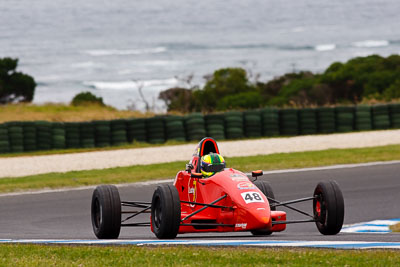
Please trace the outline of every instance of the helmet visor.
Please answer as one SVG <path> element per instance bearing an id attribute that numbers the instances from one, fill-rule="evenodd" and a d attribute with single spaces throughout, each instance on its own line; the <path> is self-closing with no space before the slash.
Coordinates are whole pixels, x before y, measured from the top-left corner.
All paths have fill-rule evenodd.
<path id="1" fill-rule="evenodd" d="M 202 168 L 205 172 L 218 172 L 222 171 L 225 167 L 225 163 L 221 163 L 219 164 L 213 164 L 203 165 Z"/>

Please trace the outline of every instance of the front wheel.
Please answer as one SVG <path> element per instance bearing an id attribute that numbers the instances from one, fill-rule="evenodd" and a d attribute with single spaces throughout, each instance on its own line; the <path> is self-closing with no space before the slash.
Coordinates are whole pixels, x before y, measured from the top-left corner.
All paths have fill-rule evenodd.
<path id="1" fill-rule="evenodd" d="M 97 186 L 93 193 L 92 197 L 91 210 L 91 219 L 94 232 L 97 238 L 102 239 L 117 239 L 120 233 L 121 223 L 121 203 L 119 194 L 118 190 L 115 186 L 111 185 L 100 185 L 102 186 Z"/>
<path id="2" fill-rule="evenodd" d="M 275 199 L 275 198 L 271 185 L 266 181 L 262 181 L 258 180 L 260 181 L 255 181 L 254 183 L 267 198 L 270 198 Z M 257 230 L 253 230 L 250 232 L 254 235 L 271 235 L 272 233 L 271 231 L 263 229 L 259 229 Z M 271 207 L 271 203 L 272 204 L 270 200 L 268 200 L 270 204 L 270 209 L 271 211 L 275 211 L 276 209 L 276 207 Z"/>
<path id="3" fill-rule="evenodd" d="M 153 231 L 158 239 L 172 239 L 176 237 L 178 233 L 180 224 L 181 216 L 181 208 L 178 190 L 172 185 L 162 185 L 158 186 L 153 195 L 152 201 L 151 212 L 151 219 Z"/>
<path id="4" fill-rule="evenodd" d="M 340 232 L 343 224 L 344 218 L 344 201 L 342 193 L 338 185 L 335 181 L 319 182 L 314 191 L 314 195 L 313 206 L 314 217 L 316 221 L 316 225 L 320 233 L 324 235 L 334 235 Z"/>

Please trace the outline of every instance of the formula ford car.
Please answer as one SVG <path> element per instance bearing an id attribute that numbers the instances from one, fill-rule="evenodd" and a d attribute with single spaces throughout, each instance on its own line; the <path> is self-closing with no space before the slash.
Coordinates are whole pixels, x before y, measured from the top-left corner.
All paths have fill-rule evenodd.
<path id="1" fill-rule="evenodd" d="M 202 176 L 200 168 L 200 160 L 202 156 L 211 153 L 220 153 L 215 139 L 205 138 L 198 144 L 192 158 L 185 170 L 178 172 L 173 185 L 164 184 L 157 187 L 150 202 L 127 201 L 121 201 L 118 190 L 114 185 L 99 185 L 93 192 L 91 208 L 91 216 L 94 233 L 100 239 L 111 239 L 118 238 L 121 227 L 150 226 L 153 233 L 160 239 L 170 239 L 175 238 L 177 234 L 207 232 L 226 232 L 249 231 L 255 235 L 269 235 L 273 232 L 279 232 L 285 230 L 287 224 L 309 222 L 315 222 L 319 232 L 325 235 L 335 235 L 342 229 L 344 215 L 344 200 L 340 189 L 335 181 L 321 182 L 317 185 L 312 196 L 295 200 L 282 202 L 275 199 L 274 194 L 268 182 L 259 180 L 257 182 L 257 177 L 262 175 L 263 171 L 252 171 L 252 181 L 243 173 L 231 168 L 225 168 L 208 178 Z M 300 220 L 286 220 L 286 212 L 276 210 L 280 205 L 305 215 L 308 219 Z M 313 214 L 309 214 L 290 205 L 304 201 L 313 201 Z M 133 218 L 144 213 L 151 213 L 149 222 L 132 222 Z"/>

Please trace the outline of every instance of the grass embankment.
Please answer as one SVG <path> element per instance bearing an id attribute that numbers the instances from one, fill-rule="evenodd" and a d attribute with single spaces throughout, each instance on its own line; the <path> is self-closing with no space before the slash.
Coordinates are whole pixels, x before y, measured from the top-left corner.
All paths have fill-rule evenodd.
<path id="1" fill-rule="evenodd" d="M 32 245 L 0 245 L 0 266 L 7 266 L 325 266 L 399 266 L 400 258 L 397 251 L 389 250 L 368 250 L 364 251 L 354 250 L 299 249 L 253 248 L 215 248 L 193 247 L 154 247 L 110 246 L 54 246 Z"/>
<path id="2" fill-rule="evenodd" d="M 75 171 L 64 173 L 54 173 L 22 177 L 18 178 L 0 178 L 0 192 L 3 193 L 24 190 L 49 188 L 72 187 L 100 184 L 107 184 L 111 183 L 115 184 L 136 182 L 141 181 L 174 178 L 177 172 L 185 167 L 186 161 L 184 162 L 177 162 L 114 168 L 99 170 L 79 171 Z M 227 166 L 246 172 L 259 169 L 267 170 L 310 167 L 333 165 L 338 164 L 357 163 L 379 161 L 400 160 L 400 145 L 390 145 L 388 146 L 353 149 L 335 149 L 319 151 L 288 153 L 283 153 L 259 156 L 241 157 L 226 158 Z"/>
<path id="3" fill-rule="evenodd" d="M 29 121 L 42 120 L 62 122 L 71 121 L 109 120 L 136 117 L 146 117 L 152 114 L 144 114 L 137 111 L 118 110 L 109 106 L 91 105 L 79 106 L 75 106 L 63 104 L 45 104 L 41 105 L 27 104 L 10 104 L 6 105 L 0 105 L 0 123 L 11 121 Z"/>
<path id="4" fill-rule="evenodd" d="M 389 227 L 392 232 L 400 232 L 400 223 L 396 223 L 398 224 L 392 225 Z"/>

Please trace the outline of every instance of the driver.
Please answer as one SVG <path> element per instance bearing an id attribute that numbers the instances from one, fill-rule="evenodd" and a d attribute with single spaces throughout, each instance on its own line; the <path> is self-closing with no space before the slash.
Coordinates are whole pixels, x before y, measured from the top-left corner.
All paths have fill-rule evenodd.
<path id="1" fill-rule="evenodd" d="M 224 158 L 220 155 L 216 153 L 211 153 L 201 157 L 201 172 L 203 175 L 203 177 L 207 178 L 212 176 L 216 173 L 224 170 L 225 166 L 226 166 Z"/>

